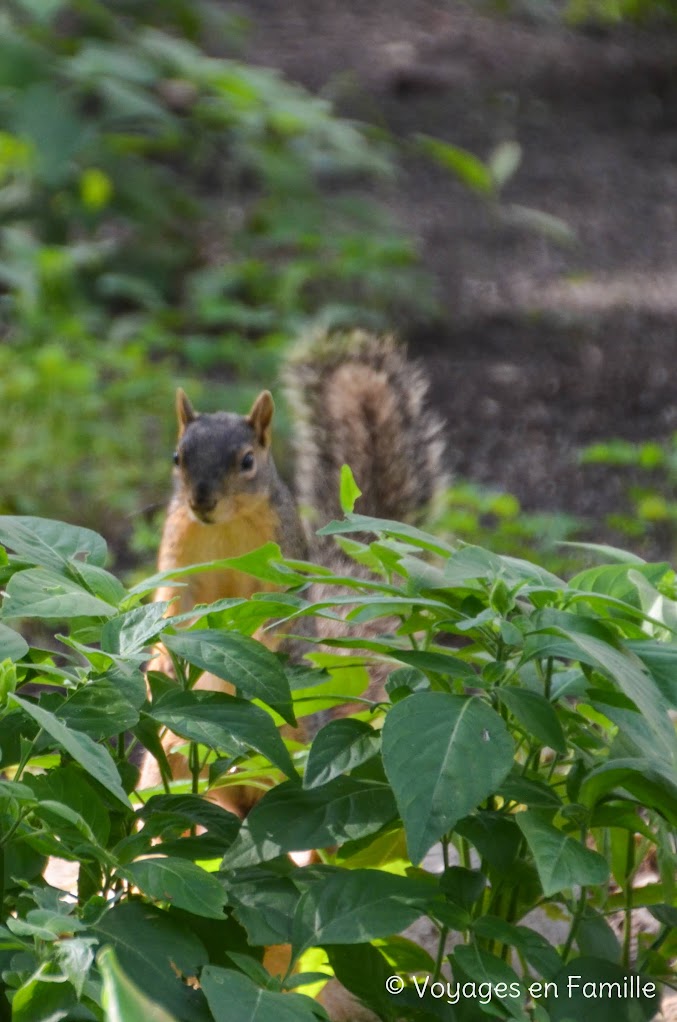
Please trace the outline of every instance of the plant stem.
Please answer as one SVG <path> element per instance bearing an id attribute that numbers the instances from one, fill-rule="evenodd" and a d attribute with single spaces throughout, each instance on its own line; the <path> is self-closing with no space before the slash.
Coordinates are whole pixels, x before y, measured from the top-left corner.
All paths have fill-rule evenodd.
<path id="1" fill-rule="evenodd" d="M 625 969 L 629 969 L 631 953 L 632 919 L 634 889 L 632 882 L 635 865 L 635 858 L 634 835 L 631 831 L 627 836 L 625 881 L 624 928 L 622 955 L 622 963 Z"/>
<path id="2" fill-rule="evenodd" d="M 565 964 L 570 954 L 578 928 L 585 912 L 587 897 L 587 886 L 581 886 L 578 904 L 574 913 L 568 936 L 562 951 L 562 959 Z"/>

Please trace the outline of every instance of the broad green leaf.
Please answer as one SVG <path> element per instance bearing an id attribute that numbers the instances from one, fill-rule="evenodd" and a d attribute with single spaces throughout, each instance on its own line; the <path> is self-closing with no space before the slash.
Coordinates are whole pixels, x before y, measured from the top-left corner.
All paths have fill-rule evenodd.
<path id="1" fill-rule="evenodd" d="M 149 897 L 158 901 L 168 901 L 173 905 L 200 916 L 222 920 L 226 896 L 225 888 L 217 878 L 194 863 L 183 858 L 171 857 L 153 857 L 137 861 L 118 870 L 118 873 L 130 881 Z"/>
<path id="2" fill-rule="evenodd" d="M 306 790 L 291 782 L 286 782 L 269 791 L 253 808 L 244 822 L 237 839 L 225 855 L 224 868 L 250 865 L 272 859 L 285 852 L 315 849 L 354 840 L 375 832 L 395 818 L 397 812 L 392 792 L 385 783 L 359 780 L 340 776 L 322 787 Z"/>
<path id="3" fill-rule="evenodd" d="M 47 909 L 32 909 L 27 912 L 25 918 L 8 918 L 7 925 L 12 933 L 23 936 L 30 935 L 50 943 L 55 942 L 60 939 L 62 935 L 72 935 L 85 929 L 84 925 L 78 918 L 68 915 L 66 911 L 58 912 Z"/>
<path id="4" fill-rule="evenodd" d="M 350 771 L 376 754 L 380 746 L 380 735 L 366 723 L 350 718 L 344 718 L 328 722 L 317 734 L 311 746 L 304 776 L 304 788 L 314 788 L 326 783 L 334 778 Z"/>
<path id="5" fill-rule="evenodd" d="M 206 859 L 221 856 L 234 840 L 239 830 L 241 822 L 234 814 L 197 795 L 170 794 L 153 796 L 137 814 L 144 822 L 144 831 L 155 837 L 162 837 L 165 841 L 156 849 L 164 854 L 188 854 L 194 844 L 200 854 L 194 857 Z M 181 833 L 197 826 L 205 831 L 194 837 L 181 838 Z M 173 853 L 166 847 L 168 838 L 175 837 Z"/>
<path id="6" fill-rule="evenodd" d="M 103 977 L 103 990 L 102 1003 L 105 1013 L 105 1022 L 179 1022 L 176 1016 L 168 1012 L 162 1007 L 149 999 L 137 985 L 131 981 L 121 968 L 112 947 L 108 946 L 102 949 L 97 956 L 97 963 Z"/>
<path id="7" fill-rule="evenodd" d="M 106 622 L 101 635 L 101 650 L 125 656 L 144 652 L 167 624 L 166 615 L 169 605 L 167 601 L 148 604 L 125 613 Z"/>
<path id="8" fill-rule="evenodd" d="M 204 1002 L 199 993 L 187 985 L 181 977 L 196 978 L 200 970 L 209 960 L 205 947 L 191 930 L 157 907 L 133 899 L 115 905 L 88 928 L 99 939 L 101 947 L 112 946 L 119 961 L 120 967 L 133 983 L 141 989 L 150 1000 L 160 1005 L 183 1022 L 205 1022 Z"/>
<path id="9" fill-rule="evenodd" d="M 354 478 L 352 471 L 348 465 L 341 466 L 340 481 L 340 503 L 342 511 L 346 514 L 353 512 L 355 503 L 362 493 Z"/>
<path id="10" fill-rule="evenodd" d="M 42 804 L 56 802 L 68 807 L 80 817 L 95 836 L 95 841 L 105 847 L 110 831 L 110 816 L 96 789 L 89 781 L 87 774 L 76 764 L 70 763 L 68 765 L 56 768 L 43 775 L 31 776 L 29 782 L 35 798 Z"/>
<path id="11" fill-rule="evenodd" d="M 233 914 L 246 931 L 250 944 L 257 946 L 291 942 L 292 922 L 296 908 L 301 896 L 300 886 L 294 880 L 293 876 L 283 875 L 272 866 L 255 866 L 250 869 L 239 869 L 228 877 L 228 899 L 233 908 Z"/>
<path id="12" fill-rule="evenodd" d="M 149 713 L 152 718 L 183 737 L 231 754 L 239 755 L 252 748 L 260 753 L 292 779 L 297 776 L 292 760 L 270 715 L 264 710 L 243 699 L 217 692 L 197 690 L 187 692 L 171 692 L 154 704 Z"/>
<path id="13" fill-rule="evenodd" d="M 447 899 L 466 910 L 470 910 L 475 903 L 479 900 L 486 886 L 486 877 L 478 870 L 473 870 L 458 866 L 451 866 L 446 869 L 440 878 L 440 889 Z"/>
<path id="14" fill-rule="evenodd" d="M 215 1022 L 292 1022 L 316 1022 L 329 1019 L 326 1013 L 318 1003 L 301 994 L 289 993 L 279 993 L 262 989 L 240 972 L 208 965 L 201 972 L 201 984 Z"/>
<path id="15" fill-rule="evenodd" d="M 128 596 L 125 588 L 115 575 L 98 565 L 90 564 L 86 562 L 78 561 L 70 564 L 69 571 L 74 580 L 85 587 L 88 591 L 105 602 L 117 607 Z"/>
<path id="16" fill-rule="evenodd" d="M 614 565 L 603 565 L 590 568 L 576 575 L 569 583 L 569 588 L 587 592 L 608 595 L 637 607 L 639 603 L 637 588 L 632 579 L 633 571 L 631 565 L 626 563 Z M 661 564 L 634 564 L 634 572 L 650 582 L 656 583 L 662 579 L 669 567 L 666 562 Z"/>
<path id="17" fill-rule="evenodd" d="M 162 639 L 167 648 L 203 670 L 208 671 L 231 683 L 242 696 L 248 699 L 259 699 L 274 709 L 290 724 L 295 724 L 289 682 L 278 658 L 257 640 L 237 633 L 205 629 L 176 635 L 165 634 Z"/>
<path id="18" fill-rule="evenodd" d="M 555 947 L 542 935 L 529 927 L 514 925 L 496 916 L 482 916 L 471 925 L 474 933 L 517 949 L 530 965 L 544 978 L 550 979 L 560 970 L 562 961 Z"/>
<path id="19" fill-rule="evenodd" d="M 419 863 L 434 844 L 497 789 L 512 768 L 514 744 L 501 719 L 486 703 L 476 697 L 462 697 L 439 692 L 416 692 L 395 705 L 388 713 L 383 728 L 383 760 L 407 834 L 407 842 L 412 862 Z"/>
<path id="20" fill-rule="evenodd" d="M 32 802 L 35 798 L 31 787 L 24 783 L 0 779 L 0 800 L 7 799 L 16 799 L 20 801 Z"/>
<path id="21" fill-rule="evenodd" d="M 104 539 L 90 529 L 37 517 L 25 516 L 0 516 L 0 543 L 12 551 L 24 563 L 61 570 L 71 561 L 82 561 L 85 557 L 92 564 L 103 566 L 107 555 L 107 547 Z"/>
<path id="22" fill-rule="evenodd" d="M 524 1022 L 528 1022 L 528 1017 L 525 1012 L 524 1004 L 526 997 L 526 989 L 513 969 L 500 958 L 472 944 L 456 947 L 450 958 L 455 975 L 458 971 L 477 985 L 479 995 L 480 984 L 483 991 L 495 991 L 496 987 L 507 992 L 504 996 L 492 995 L 492 1000 L 502 1005 L 510 1017 Z M 498 985 L 504 983 L 504 988 Z"/>
<path id="23" fill-rule="evenodd" d="M 386 981 L 394 972 L 393 966 L 386 958 L 380 949 L 368 943 L 344 945 L 326 945 L 327 957 L 337 979 L 341 983 L 373 1011 L 377 1013 L 377 1018 L 389 1020 L 399 1018 L 401 1013 L 397 1010 L 397 998 L 387 993 Z M 428 968 L 434 972 L 434 963 L 431 961 Z M 396 972 L 407 972 L 405 968 L 398 968 Z"/>
<path id="24" fill-rule="evenodd" d="M 515 813 L 515 820 L 526 840 L 534 859 L 543 888 L 544 895 L 548 897 L 563 890 L 578 886 L 602 884 L 609 878 L 609 867 L 603 856 L 587 848 L 581 843 L 550 824 L 533 812 Z"/>
<path id="25" fill-rule="evenodd" d="M 28 651 L 29 647 L 22 635 L 5 625 L 0 623 L 0 665 L 4 660 L 17 661 L 23 658 Z"/>
<path id="26" fill-rule="evenodd" d="M 653 1018 L 660 1007 L 660 996 L 654 983 L 652 997 L 642 993 L 650 977 L 639 977 L 626 968 L 601 958 L 591 957 L 578 957 L 564 967 L 552 980 L 556 985 L 556 992 L 549 992 L 544 1003 L 550 1022 L 639 1022 Z"/>
<path id="27" fill-rule="evenodd" d="M 54 982 L 55 976 L 43 979 L 31 977 L 14 993 L 11 1012 L 12 1022 L 38 1022 L 67 1019 L 70 1013 L 76 1007 L 77 997 L 74 989 L 70 984 Z"/>
<path id="28" fill-rule="evenodd" d="M 628 649 L 638 657 L 650 673 L 667 704 L 673 709 L 677 708 L 677 643 L 672 643 L 652 641 L 631 641 L 626 643 Z"/>
<path id="29" fill-rule="evenodd" d="M 2 614 L 5 619 L 28 618 L 51 620 L 64 620 L 74 617 L 88 617 L 105 618 L 114 616 L 117 612 L 116 607 L 94 596 L 84 588 L 65 576 L 47 568 L 32 568 L 14 574 L 7 585 Z"/>
<path id="30" fill-rule="evenodd" d="M 384 534 L 412 543 L 416 547 L 436 553 L 442 556 L 448 556 L 453 553 L 455 548 L 445 543 L 441 539 L 412 526 L 391 520 L 378 518 L 351 513 L 346 515 L 344 521 L 334 521 L 318 530 L 318 536 L 350 534 L 354 532 Z"/>
<path id="31" fill-rule="evenodd" d="M 592 706 L 616 725 L 619 729 L 614 745 L 613 756 L 617 758 L 638 755 L 648 759 L 662 761 L 667 765 L 677 766 L 677 737 L 658 734 L 654 731 L 646 719 L 622 693 L 594 690 L 588 694 Z"/>
<path id="32" fill-rule="evenodd" d="M 472 666 L 451 653 L 444 653 L 422 650 L 391 650 L 392 657 L 421 671 L 455 678 L 466 679 L 472 682 L 477 680 L 477 673 Z"/>
<path id="33" fill-rule="evenodd" d="M 139 712 L 128 701 L 111 680 L 100 678 L 82 686 L 59 706 L 55 716 L 70 728 L 87 734 L 96 741 L 108 739 L 134 727 L 139 719 Z"/>
<path id="34" fill-rule="evenodd" d="M 39 706 L 14 694 L 10 697 L 34 720 L 67 752 L 83 767 L 88 774 L 98 781 L 127 808 L 132 808 L 129 800 L 121 785 L 120 778 L 111 755 L 105 747 L 94 742 L 88 735 L 73 730 L 65 725 L 53 714 Z"/>
<path id="35" fill-rule="evenodd" d="M 436 887 L 425 882 L 370 869 L 362 870 L 334 871 L 320 882 L 312 885 L 303 895 L 296 910 L 292 928 L 294 958 L 307 948 L 325 944 L 363 943 L 379 937 L 385 937 L 398 933 L 424 914 L 429 903 L 437 893 Z"/>
<path id="36" fill-rule="evenodd" d="M 576 932 L 576 942 L 580 955 L 585 956 L 589 955 L 613 962 L 620 963 L 621 959 L 621 945 L 616 934 L 609 923 L 601 913 L 594 910 L 591 906 L 587 906 Z"/>
<path id="37" fill-rule="evenodd" d="M 616 789 L 631 793 L 641 805 L 656 809 L 664 814 L 673 824 L 677 824 L 677 772 L 674 767 L 656 760 L 649 760 L 645 758 L 611 759 L 588 772 L 582 784 L 579 794 L 580 801 L 586 805 L 593 806 L 609 792 Z"/>
<path id="38" fill-rule="evenodd" d="M 556 711 L 551 702 L 539 693 L 516 687 L 507 687 L 496 689 L 499 698 L 529 734 L 534 736 L 545 745 L 562 754 L 566 754 L 567 748 L 566 739 Z"/>

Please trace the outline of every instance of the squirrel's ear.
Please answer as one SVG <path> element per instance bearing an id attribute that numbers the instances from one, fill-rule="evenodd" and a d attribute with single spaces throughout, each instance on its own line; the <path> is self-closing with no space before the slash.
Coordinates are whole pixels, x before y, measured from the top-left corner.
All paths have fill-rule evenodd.
<path id="1" fill-rule="evenodd" d="M 271 439 L 271 430 L 270 426 L 274 411 L 274 402 L 271 393 L 265 389 L 258 396 L 254 402 L 247 418 L 248 423 L 253 427 L 259 442 L 263 447 L 269 447 Z"/>
<path id="2" fill-rule="evenodd" d="M 179 435 L 181 435 L 189 424 L 194 421 L 197 416 L 187 396 L 181 387 L 176 390 L 176 411 L 179 428 Z"/>

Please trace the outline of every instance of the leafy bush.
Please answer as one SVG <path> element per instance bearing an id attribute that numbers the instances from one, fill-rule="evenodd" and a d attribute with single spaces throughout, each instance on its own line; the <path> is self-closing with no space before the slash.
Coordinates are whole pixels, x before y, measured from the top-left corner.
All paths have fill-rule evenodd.
<path id="1" fill-rule="evenodd" d="M 471 546 L 451 546 L 412 527 L 350 515 L 325 529 L 374 573 L 370 581 L 335 577 L 304 563 L 284 562 L 272 544 L 235 563 L 287 590 L 201 608 L 194 623 L 162 617 L 165 605 L 141 602 L 158 577 L 127 590 L 105 568 L 106 546 L 96 533 L 42 519 L 0 518 L 0 540 L 9 552 L 2 569 L 0 846 L 4 872 L 0 958 L 4 991 L 16 1022 L 46 1018 L 151 1020 L 317 1020 L 324 1012 L 301 991 L 331 970 L 383 1019 L 478 1020 L 486 1016 L 538 1021 L 651 1018 L 658 1006 L 648 984 L 673 981 L 677 939 L 676 869 L 677 743 L 669 712 L 677 706 L 674 577 L 669 567 L 607 549 L 615 562 L 582 571 L 568 584 L 536 565 Z M 310 653 L 307 666 L 290 665 L 249 636 L 266 621 L 332 614 L 346 610 L 352 633 Z M 185 738 L 193 776 L 138 792 L 138 750 L 145 746 L 162 759 L 156 736 L 163 725 Z M 266 790 L 244 822 L 199 796 L 245 780 Z M 277 724 L 350 703 L 350 715 L 325 724 L 310 743 L 282 738 Z M 79 863 L 76 897 L 64 897 L 40 877 L 48 855 Z M 148 696 L 141 667 L 158 638 L 172 652 L 179 681 L 153 672 Z M 260 963 L 263 946 L 288 942 L 301 971 L 272 977 Z M 61 634 L 50 649 L 27 645 L 16 624 L 60 626 Z M 237 696 L 194 690 L 191 686 L 205 667 L 235 683 Z M 439 934 L 435 950 L 397 934 L 424 916 Z M 567 933 L 559 946 L 540 934 L 532 910 L 564 919 Z M 385 691 L 361 696 L 369 663 L 386 672 Z M 656 925 L 649 933 L 633 933 L 633 912 L 646 905 Z M 286 854 L 319 848 L 320 863 L 300 869 Z M 619 983 L 628 996 L 593 994 L 582 983 Z M 306 586 L 319 578 L 327 597 L 312 603 Z M 655 861 L 651 877 L 638 876 L 648 855 Z M 426 857 L 438 847 L 441 873 Z"/>
<path id="2" fill-rule="evenodd" d="M 159 5 L 152 1 L 12 0 L 0 11 L 0 396 L 3 405 L 0 444 L 6 453 L 0 488 L 0 511 L 49 514 L 100 528 L 119 544 L 111 520 L 162 497 L 173 377 L 209 374 L 214 402 L 233 379 L 272 379 L 283 342 L 319 312 L 327 321 L 358 318 L 376 323 L 431 306 L 430 288 L 417 266 L 414 245 L 391 221 L 384 207 L 355 198 L 355 184 L 367 179 L 385 183 L 394 172 L 389 145 L 365 129 L 335 116 L 329 104 L 268 70 L 210 54 L 215 39 L 226 52 L 237 42 L 241 26 L 211 3 L 181 0 Z"/>

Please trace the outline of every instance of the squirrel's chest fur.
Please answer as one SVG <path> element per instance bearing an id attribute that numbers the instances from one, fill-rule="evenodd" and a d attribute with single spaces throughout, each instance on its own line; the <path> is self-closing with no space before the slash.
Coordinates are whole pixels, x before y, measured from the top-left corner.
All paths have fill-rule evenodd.
<path id="1" fill-rule="evenodd" d="M 160 571 L 221 559 L 241 556 L 270 541 L 279 541 L 280 520 L 266 497 L 243 495 L 236 498 L 233 516 L 226 522 L 215 524 L 204 524 L 195 520 L 183 502 L 176 502 L 170 507 L 164 530 L 158 565 Z M 155 599 L 162 600 L 178 596 L 178 606 L 174 604 L 173 613 L 190 611 L 196 604 L 209 603 L 226 598 L 250 597 L 253 593 L 275 588 L 242 572 L 231 570 L 215 570 L 192 575 L 184 580 L 185 585 L 181 587 L 166 586 L 157 591 Z"/>

